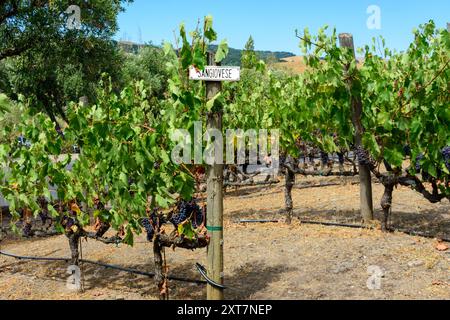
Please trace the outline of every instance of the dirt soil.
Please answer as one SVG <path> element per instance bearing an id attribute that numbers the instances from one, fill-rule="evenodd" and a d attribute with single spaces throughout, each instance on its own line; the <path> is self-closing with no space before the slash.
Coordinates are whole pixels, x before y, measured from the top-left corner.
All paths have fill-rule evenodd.
<path id="1" fill-rule="evenodd" d="M 225 201 L 225 272 L 227 289 L 226 299 L 450 299 L 450 250 L 440 251 L 435 248 L 439 240 L 410 236 L 400 233 L 383 234 L 379 231 L 301 224 L 296 218 L 290 227 L 283 223 L 259 224 L 237 224 L 240 219 L 283 219 L 283 184 L 269 187 L 251 187 L 228 191 Z M 85 293 L 76 293 L 66 288 L 67 264 L 63 262 L 26 262 L 0 256 L 0 299 L 157 299 L 157 291 L 151 278 L 84 264 L 83 267 Z M 349 223 L 358 223 L 359 187 L 339 178 L 300 178 L 297 182 L 302 185 L 306 182 L 317 183 L 334 181 L 342 185 L 307 189 L 294 188 L 293 193 L 296 217 L 305 220 L 335 221 Z M 400 188 L 394 191 L 392 227 L 419 231 L 441 237 L 450 238 L 450 203 L 446 200 L 439 204 L 430 204 L 417 193 L 406 188 Z M 152 247 L 143 236 L 139 236 L 134 247 L 121 246 L 107 246 L 91 240 L 83 243 L 83 258 L 151 272 L 153 268 Z M 52 238 L 37 240 L 6 240 L 1 243 L 1 250 L 21 255 L 57 257 L 67 257 L 69 253 L 68 243 L 64 235 Z M 171 275 L 195 279 L 202 279 L 195 268 L 196 262 L 206 265 L 206 250 L 190 251 L 178 249 L 174 251 L 166 250 L 167 262 Z M 205 299 L 205 286 L 174 281 L 170 281 L 170 299 Z M 368 266 L 376 266 L 383 270 L 380 290 L 368 290 L 367 282 L 372 273 L 368 272 Z M 383 193 L 381 184 L 374 184 L 374 200 L 376 209 Z M 377 208 L 376 217 L 382 216 Z"/>

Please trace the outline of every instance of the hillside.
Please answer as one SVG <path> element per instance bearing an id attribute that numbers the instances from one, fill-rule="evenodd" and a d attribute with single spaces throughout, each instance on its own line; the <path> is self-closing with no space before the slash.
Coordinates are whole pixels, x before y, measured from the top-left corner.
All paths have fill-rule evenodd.
<path id="1" fill-rule="evenodd" d="M 270 58 L 274 57 L 276 61 L 281 61 L 286 58 L 295 57 L 294 53 L 289 52 L 279 51 L 259 51 L 255 50 L 256 53 L 260 59 L 266 61 Z M 241 62 L 241 56 L 243 50 L 231 48 L 229 48 L 229 53 L 226 59 L 221 63 L 224 65 L 240 66 Z M 211 46 L 211 50 L 216 50 L 218 46 Z"/>
<path id="2" fill-rule="evenodd" d="M 304 61 L 304 57 L 300 56 L 293 56 L 291 57 L 284 58 L 279 62 L 274 64 L 273 67 L 276 69 L 284 71 L 291 73 L 298 74 L 303 73 L 306 69 L 306 65 Z"/>
<path id="3" fill-rule="evenodd" d="M 285 71 L 289 73 L 298 74 L 304 73 L 307 68 L 305 61 L 303 56 L 290 56 L 292 57 L 288 57 L 281 59 L 281 61 L 272 65 L 274 69 Z M 359 68 L 362 64 L 362 58 L 357 58 Z"/>
<path id="4" fill-rule="evenodd" d="M 277 61 L 281 61 L 286 58 L 295 57 L 293 53 L 289 52 L 277 51 L 255 51 L 260 59 L 265 61 L 269 59 L 269 58 L 273 58 Z M 222 65 L 235 66 L 240 66 L 241 60 L 242 50 L 239 49 L 229 48 L 229 53 L 226 59 L 222 63 Z M 119 47 L 128 53 L 137 54 L 142 47 L 149 46 L 155 46 L 150 44 L 146 45 L 139 44 L 127 41 L 120 41 L 116 42 Z M 213 45 L 209 48 L 214 51 L 218 49 L 216 45 Z"/>

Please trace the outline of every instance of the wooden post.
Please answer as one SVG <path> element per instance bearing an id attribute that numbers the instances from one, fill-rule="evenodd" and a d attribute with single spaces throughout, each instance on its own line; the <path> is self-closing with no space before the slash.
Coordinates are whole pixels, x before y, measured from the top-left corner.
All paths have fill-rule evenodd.
<path id="1" fill-rule="evenodd" d="M 207 251 L 207 271 L 208 277 L 217 283 L 224 284 L 224 279 L 223 270 L 224 266 L 223 261 L 223 173 L 223 160 L 220 164 L 208 165 L 207 172 L 207 227 L 210 238 L 210 242 Z M 222 110 L 212 110 L 207 117 L 207 129 L 216 129 L 222 132 Z M 214 98 L 221 89 L 221 82 L 210 81 L 206 81 L 206 94 L 208 100 Z M 224 295 L 223 290 L 207 284 L 207 300 L 224 300 Z M 216 66 L 214 53 L 208 53 L 208 66 Z"/>
<path id="2" fill-rule="evenodd" d="M 371 173 L 369 168 L 366 164 L 365 166 L 359 165 L 360 189 L 360 204 L 361 214 L 365 223 L 368 224 L 373 220 L 373 201 L 372 194 Z M 364 131 L 361 120 L 362 112 L 362 105 L 361 98 L 359 94 L 353 95 L 351 93 L 352 122 L 355 129 L 355 149 L 362 146 L 362 138 Z M 339 37 L 340 46 L 348 48 L 352 50 L 354 58 L 356 59 L 354 44 L 352 35 L 347 33 L 341 33 Z M 349 92 L 351 92 L 353 83 L 351 78 L 348 78 L 347 83 Z M 350 66 L 346 65 L 344 69 L 345 74 L 347 74 Z"/>

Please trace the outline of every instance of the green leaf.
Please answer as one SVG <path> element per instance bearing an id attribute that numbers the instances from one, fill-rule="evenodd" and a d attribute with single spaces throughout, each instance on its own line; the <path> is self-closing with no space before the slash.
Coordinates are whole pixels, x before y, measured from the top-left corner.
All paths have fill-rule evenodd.
<path id="1" fill-rule="evenodd" d="M 206 59 L 205 55 L 203 51 L 200 47 L 196 47 L 194 54 L 193 61 L 193 63 L 192 63 L 197 69 L 202 70 L 204 69 L 206 61 Z"/>
<path id="2" fill-rule="evenodd" d="M 161 196 L 162 195 L 157 194 L 155 198 L 156 200 L 156 202 L 158 206 L 163 208 L 167 208 L 169 203 L 166 199 Z"/>
<path id="3" fill-rule="evenodd" d="M 217 94 L 211 99 L 206 103 L 206 110 L 209 112 L 213 110 L 213 109 L 216 110 L 222 106 L 224 105 L 224 97 L 222 93 L 223 92 L 220 92 Z"/>
<path id="4" fill-rule="evenodd" d="M 432 176 L 436 178 L 438 176 L 436 168 L 434 164 L 428 161 L 426 161 L 423 166 L 424 167 L 424 171 L 427 172 Z"/>
<path id="5" fill-rule="evenodd" d="M 31 206 L 30 205 L 28 197 L 24 194 L 19 194 L 19 200 L 27 207 Z"/>
<path id="6" fill-rule="evenodd" d="M 196 234 L 191 222 L 189 221 L 185 221 L 178 226 L 178 233 L 180 236 L 183 235 L 188 239 L 194 239 L 196 236 Z"/>
<path id="7" fill-rule="evenodd" d="M 404 159 L 403 153 L 399 150 L 391 149 L 386 149 L 384 152 L 386 161 L 391 164 L 398 167 L 401 167 Z"/>
<path id="8" fill-rule="evenodd" d="M 88 214 L 81 212 L 79 212 L 81 213 L 77 215 L 77 220 L 78 220 L 80 224 L 84 226 L 89 224 L 90 222 L 90 218 Z"/>
<path id="9" fill-rule="evenodd" d="M 49 205 L 48 203 L 47 208 L 48 210 L 51 216 L 51 217 L 56 218 L 60 215 L 59 214 L 50 203 Z"/>
<path id="10" fill-rule="evenodd" d="M 380 153 L 380 148 L 378 144 L 374 135 L 368 132 L 365 132 L 363 136 L 363 145 L 369 149 L 370 153 L 374 155 L 377 158 Z"/>
<path id="11" fill-rule="evenodd" d="M 224 60 L 227 56 L 229 51 L 228 44 L 226 40 L 221 40 L 223 41 L 219 44 L 215 57 L 215 62 L 218 63 L 219 63 Z"/>
<path id="12" fill-rule="evenodd" d="M 127 186 L 128 184 L 128 179 L 127 175 L 123 172 L 121 172 L 119 176 L 119 182 L 120 180 L 123 184 L 123 185 Z"/>
<path id="13" fill-rule="evenodd" d="M 0 96 L 0 112 L 5 112 L 3 113 L 10 112 L 10 105 L 11 103 L 9 99 L 5 94 L 1 93 Z"/>
<path id="14" fill-rule="evenodd" d="M 164 164 L 166 164 L 170 163 L 170 159 L 167 153 L 164 149 L 160 149 L 160 151 L 161 159 L 162 159 Z"/>
<path id="15" fill-rule="evenodd" d="M 213 17 L 210 15 L 209 15 L 205 17 L 205 27 L 204 34 L 205 38 L 212 42 L 216 40 L 217 40 L 217 33 L 213 30 L 212 25 L 213 27 Z"/>
<path id="16" fill-rule="evenodd" d="M 131 246 L 135 245 L 134 244 L 134 237 L 133 232 L 131 226 L 132 225 L 127 225 L 126 229 L 126 234 L 123 241 L 127 244 Z"/>
<path id="17" fill-rule="evenodd" d="M 0 144 L 0 159 L 1 159 L 8 155 L 10 151 L 10 147 L 7 145 Z"/>

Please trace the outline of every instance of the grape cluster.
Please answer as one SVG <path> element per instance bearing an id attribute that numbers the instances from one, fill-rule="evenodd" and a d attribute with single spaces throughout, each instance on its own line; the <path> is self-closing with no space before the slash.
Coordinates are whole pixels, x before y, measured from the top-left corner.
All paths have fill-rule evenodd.
<path id="1" fill-rule="evenodd" d="M 339 161 L 340 164 L 343 165 L 344 165 L 345 161 L 344 153 L 337 153 Z"/>
<path id="2" fill-rule="evenodd" d="M 407 156 L 411 156 L 411 147 L 409 145 L 405 145 L 403 148 L 404 155 Z"/>
<path id="3" fill-rule="evenodd" d="M 370 165 L 370 162 L 369 155 L 365 149 L 364 151 L 364 148 L 360 146 L 359 146 L 355 149 L 355 153 L 357 157 L 359 164 L 363 166 Z"/>
<path id="4" fill-rule="evenodd" d="M 70 218 L 69 217 L 66 224 L 67 228 L 70 228 L 75 225 L 75 223 L 74 219 Z"/>
<path id="5" fill-rule="evenodd" d="M 422 175 L 422 179 L 426 181 L 430 180 L 432 178 L 431 177 L 427 172 L 422 169 L 421 164 L 420 162 L 426 157 L 421 153 L 416 157 L 415 162 L 415 170 L 417 174 L 421 173 Z M 450 171 L 450 146 L 445 146 L 441 151 L 445 164 L 446 168 Z M 436 173 L 437 173 L 437 177 L 442 176 L 443 172 L 438 168 Z"/>
<path id="6" fill-rule="evenodd" d="M 24 223 L 22 230 L 23 236 L 26 237 L 31 237 L 32 235 L 32 227 L 31 223 Z"/>
<path id="7" fill-rule="evenodd" d="M 150 243 L 153 239 L 153 237 L 155 232 L 152 224 L 149 218 L 146 218 L 142 220 L 142 224 L 147 234 L 147 239 Z"/>
<path id="8" fill-rule="evenodd" d="M 75 224 L 75 220 L 74 219 L 67 216 L 64 216 L 62 219 L 61 224 L 64 228 L 68 229 L 72 228 Z"/>
<path id="9" fill-rule="evenodd" d="M 441 152 L 445 162 L 446 167 L 450 172 L 450 146 L 447 146 L 442 149 L 442 152 Z"/>
<path id="10" fill-rule="evenodd" d="M 198 228 L 205 223 L 204 219 L 205 221 L 204 215 L 202 210 L 198 207 L 198 210 L 195 211 L 194 216 L 192 221 L 193 225 L 194 228 Z"/>
<path id="11" fill-rule="evenodd" d="M 420 161 L 424 159 L 426 157 L 422 154 L 420 154 L 416 157 L 415 168 L 416 173 L 420 173 L 421 171 L 421 166 Z"/>
<path id="12" fill-rule="evenodd" d="M 329 160 L 329 157 L 327 153 L 321 151 L 320 154 L 322 165 L 324 165 L 324 166 L 328 164 Z"/>
<path id="13" fill-rule="evenodd" d="M 48 212 L 45 210 L 43 210 L 39 212 L 39 216 L 41 220 L 43 225 L 45 225 L 48 220 L 52 220 L 51 219 L 49 216 Z"/>
<path id="14" fill-rule="evenodd" d="M 279 165 L 281 166 L 285 164 L 287 159 L 288 158 L 284 155 L 280 155 L 279 158 Z"/>
<path id="15" fill-rule="evenodd" d="M 55 129 L 59 136 L 60 135 L 64 140 L 64 134 L 59 124 L 55 124 Z"/>
<path id="16" fill-rule="evenodd" d="M 204 220 L 203 213 L 201 209 L 197 204 L 194 199 L 189 201 L 182 200 L 178 202 L 177 207 L 177 213 L 172 215 L 170 222 L 177 228 L 180 224 L 189 219 L 191 219 L 193 227 L 197 228 L 202 225 Z"/>
<path id="17" fill-rule="evenodd" d="M 417 174 L 421 173 L 422 177 L 422 180 L 426 181 L 430 180 L 431 176 L 424 170 L 422 170 L 420 162 L 421 161 L 426 157 L 422 154 L 419 154 L 416 158 L 415 169 Z"/>
<path id="18" fill-rule="evenodd" d="M 149 218 L 146 218 L 142 219 L 142 225 L 144 228 L 147 234 L 147 239 L 150 243 L 153 239 L 153 237 L 155 233 L 155 228 L 158 229 L 160 228 L 162 224 L 166 223 L 166 221 L 163 216 L 162 214 L 158 213 L 158 208 L 155 208 L 151 214 Z"/>

